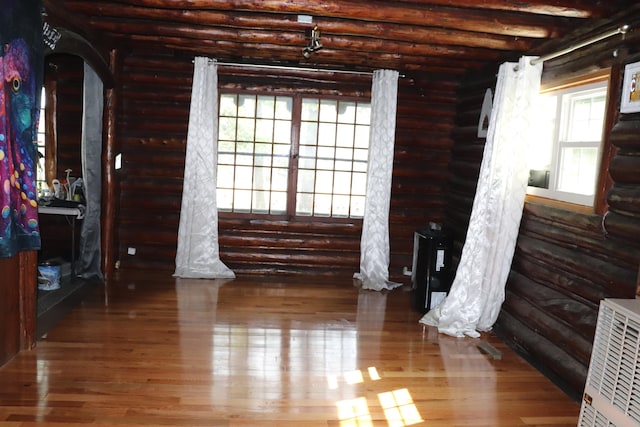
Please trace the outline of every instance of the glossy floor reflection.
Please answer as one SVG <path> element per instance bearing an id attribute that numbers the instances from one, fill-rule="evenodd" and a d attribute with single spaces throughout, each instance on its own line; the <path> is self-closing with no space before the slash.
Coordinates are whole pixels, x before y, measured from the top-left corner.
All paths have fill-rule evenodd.
<path id="1" fill-rule="evenodd" d="M 576 426 L 580 406 L 489 333 L 478 340 L 447 337 L 417 323 L 421 315 L 410 308 L 409 293 L 399 289 L 389 292 L 363 291 L 349 280 L 269 279 L 254 277 L 223 281 L 174 279 L 168 274 L 142 272 L 120 276 L 110 287 L 108 306 L 98 291 L 53 329 L 35 351 L 22 353 L 0 370 L 0 426 L 94 424 L 117 426 L 398 426 Z M 477 348 L 480 339 L 490 343 L 503 352 L 502 360 L 492 360 Z"/>

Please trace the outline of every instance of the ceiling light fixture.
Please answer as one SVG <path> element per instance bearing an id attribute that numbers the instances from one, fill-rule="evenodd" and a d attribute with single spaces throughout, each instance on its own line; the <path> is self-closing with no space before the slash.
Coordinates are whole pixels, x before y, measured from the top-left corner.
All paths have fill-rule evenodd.
<path id="1" fill-rule="evenodd" d="M 310 40 L 308 46 L 303 49 L 302 53 L 305 58 L 309 58 L 312 52 L 315 52 L 323 47 L 322 43 L 320 39 L 320 31 L 316 24 L 311 31 L 310 36 Z"/>

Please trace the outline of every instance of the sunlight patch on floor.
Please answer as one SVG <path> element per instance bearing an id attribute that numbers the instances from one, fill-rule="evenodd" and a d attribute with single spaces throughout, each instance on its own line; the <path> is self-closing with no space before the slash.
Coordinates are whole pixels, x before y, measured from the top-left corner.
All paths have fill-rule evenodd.
<path id="1" fill-rule="evenodd" d="M 389 427 L 403 427 L 417 424 L 424 421 L 418 411 L 408 389 L 404 388 L 386 392 L 378 393 L 378 398 Z M 369 404 L 365 396 L 352 399 L 340 400 L 336 404 L 341 427 L 373 427 L 373 423 Z M 344 381 L 348 384 L 364 383 L 364 377 L 361 370 L 343 373 Z M 376 367 L 369 367 L 367 371 L 371 380 L 376 381 L 381 379 Z M 337 389 L 339 380 L 337 376 L 329 376 L 327 380 L 330 389 Z"/>

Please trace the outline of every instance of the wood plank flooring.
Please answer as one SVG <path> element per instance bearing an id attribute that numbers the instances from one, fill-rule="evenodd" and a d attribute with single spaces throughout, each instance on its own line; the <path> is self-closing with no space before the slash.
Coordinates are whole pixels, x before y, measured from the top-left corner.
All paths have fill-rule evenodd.
<path id="1" fill-rule="evenodd" d="M 6 427 L 92 425 L 115 426 L 273 426 L 284 427 L 325 426 L 448 426 L 576 426 L 580 406 L 491 334 L 476 339 L 447 337 L 417 323 L 421 315 L 411 309 L 408 291 L 375 292 L 359 290 L 348 278 L 311 281 L 306 278 L 240 278 L 230 281 L 174 279 L 168 274 L 150 272 L 120 273 L 110 288 L 107 306 L 101 289 L 87 298 L 40 341 L 35 350 L 21 353 L 0 369 L 0 425 Z M 487 342 L 503 353 L 501 360 L 495 360 L 477 348 L 480 342 Z"/>

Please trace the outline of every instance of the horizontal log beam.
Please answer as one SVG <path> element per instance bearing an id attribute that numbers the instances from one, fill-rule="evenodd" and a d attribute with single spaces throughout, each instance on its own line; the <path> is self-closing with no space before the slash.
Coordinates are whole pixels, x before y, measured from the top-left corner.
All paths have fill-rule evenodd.
<path id="1" fill-rule="evenodd" d="M 569 274 L 556 268 L 552 265 L 536 260 L 516 256 L 513 261 L 512 270 L 535 282 L 535 286 L 545 286 L 567 294 L 573 295 L 573 298 L 585 302 L 589 302 L 596 307 L 603 298 L 611 297 L 622 298 L 628 298 L 628 289 L 609 289 L 580 276 L 575 274 Z"/>
<path id="2" fill-rule="evenodd" d="M 376 7 L 354 0 L 348 1 L 316 3 L 311 1 L 283 2 L 279 0 L 261 0 L 248 3 L 241 0 L 227 1 L 203 1 L 183 0 L 179 1 L 145 0 L 133 0 L 128 3 L 146 8 L 152 13 L 154 9 L 176 9 L 185 13 L 185 11 L 220 11 L 276 13 L 287 15 L 305 14 L 317 17 L 348 19 L 354 15 L 364 20 L 410 25 L 438 27 L 445 26 L 473 32 L 535 38 L 548 37 L 557 37 L 564 32 L 562 26 L 555 18 L 544 19 L 544 15 L 531 19 L 525 14 L 496 10 L 490 11 L 468 8 L 462 14 L 460 8 L 446 7 L 431 8 L 422 4 L 396 3 L 389 2 L 385 4 L 378 1 Z M 68 6 L 75 11 L 81 4 L 68 1 Z M 91 2 L 95 9 L 103 4 L 109 6 L 110 2 Z M 491 20 L 486 16 L 491 15 Z"/>
<path id="3" fill-rule="evenodd" d="M 635 119 L 633 116 L 622 115 L 620 120 L 615 125 L 612 130 L 610 138 L 611 144 L 612 144 L 619 148 L 637 152 L 640 151 L 640 138 L 637 137 L 640 133 L 640 120 Z"/>
<path id="4" fill-rule="evenodd" d="M 640 216 L 634 216 L 626 215 L 613 211 L 609 211 L 604 218 L 603 224 L 606 231 L 609 235 L 614 236 L 618 239 L 636 247 L 640 247 Z"/>
<path id="5" fill-rule="evenodd" d="M 533 359 L 538 367 L 544 367 L 545 371 L 552 373 L 572 390 L 575 396 L 581 396 L 587 375 L 588 367 L 581 363 L 566 351 L 528 326 L 527 321 L 503 309 L 500 314 L 495 329 L 497 334 L 529 358 Z"/>
<path id="6" fill-rule="evenodd" d="M 133 22 L 129 23 L 120 21 L 116 22 L 100 20 L 92 22 L 92 26 L 97 30 L 119 34 L 128 37 L 133 35 L 154 37 L 160 42 L 165 38 L 178 38 L 191 39 L 190 43 L 213 40 L 219 45 L 226 43 L 235 43 L 239 46 L 255 45 L 254 48 L 262 50 L 271 45 L 294 46 L 290 49 L 299 57 L 301 50 L 307 43 L 305 32 L 301 31 L 285 33 L 282 28 L 276 28 L 272 30 L 252 29 L 237 29 L 225 27 L 215 27 L 200 25 L 187 25 Z M 463 57 L 471 59 L 494 60 L 498 59 L 498 51 L 474 47 L 470 48 L 461 46 L 438 44 L 432 42 L 409 40 L 392 40 L 375 37 L 357 36 L 349 33 L 349 37 L 338 35 L 333 35 L 325 30 L 322 35 L 322 41 L 324 46 L 338 51 L 342 50 L 366 52 L 377 52 L 396 53 L 408 56 L 443 56 L 452 58 Z"/>
<path id="7" fill-rule="evenodd" d="M 619 184 L 640 184 L 640 156 L 633 155 L 621 155 L 618 153 L 612 160 L 609 167 L 609 171 L 614 181 Z"/>
<path id="8" fill-rule="evenodd" d="M 636 272 L 622 268 L 613 264 L 608 260 L 589 255 L 586 251 L 569 248 L 520 235 L 517 244 L 517 250 L 521 256 L 530 257 L 550 263 L 565 271 L 577 273 L 607 287 L 622 289 L 628 288 L 635 293 L 635 286 Z"/>
<path id="9" fill-rule="evenodd" d="M 592 18 L 605 16 L 613 10 L 613 5 L 598 4 L 590 0 L 566 0 L 554 1 L 552 5 L 548 1 L 542 0 L 529 0 L 525 2 L 507 2 L 499 0 L 491 0 L 480 3 L 475 0 L 460 0 L 455 2 L 457 7 L 490 9 L 498 11 L 501 10 L 536 14 L 543 14 L 579 18 Z M 451 5 L 451 0 L 407 0 L 411 3 L 423 5 Z"/>
<path id="10" fill-rule="evenodd" d="M 292 48 L 276 44 L 262 44 L 258 46 L 249 42 L 238 43 L 234 42 L 211 40 L 202 40 L 198 43 L 194 43 L 190 40 L 177 37 L 165 37 L 161 39 L 151 36 L 133 34 L 129 36 L 123 36 L 120 40 L 123 46 L 135 44 L 142 46 L 153 46 L 159 50 L 175 50 L 191 55 L 208 55 L 217 58 L 231 58 L 240 62 L 245 61 L 271 63 L 275 57 L 286 65 L 296 65 L 324 68 L 335 68 L 335 64 L 341 64 L 349 67 L 354 70 L 389 69 L 388 68 L 407 71 L 424 70 L 426 66 L 435 73 L 463 74 L 470 69 L 477 69 L 482 63 L 470 59 L 452 58 L 437 56 L 422 57 L 415 55 L 403 55 L 396 53 L 359 52 L 355 56 L 352 51 L 343 51 L 325 46 L 318 55 L 312 56 L 308 59 L 303 58 L 301 52 L 304 45 Z"/>
<path id="11" fill-rule="evenodd" d="M 640 187 L 633 187 L 618 185 L 610 190 L 607 195 L 607 202 L 612 210 L 617 211 L 623 211 L 637 214 L 640 218 Z"/>
<path id="12" fill-rule="evenodd" d="M 528 326 L 547 338 L 559 347 L 564 349 L 583 365 L 588 366 L 590 361 L 591 348 L 598 311 L 597 306 L 588 306 L 580 303 L 570 297 L 541 286 L 537 286 L 523 277 L 515 274 L 510 280 L 507 290 L 508 295 L 503 306 L 505 310 L 523 319 L 528 319 Z"/>

